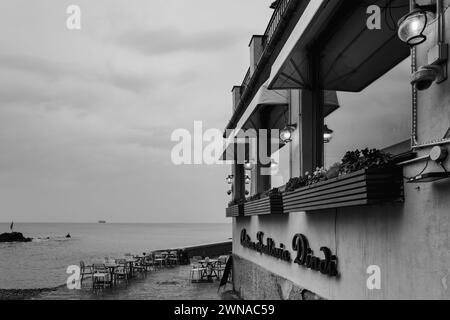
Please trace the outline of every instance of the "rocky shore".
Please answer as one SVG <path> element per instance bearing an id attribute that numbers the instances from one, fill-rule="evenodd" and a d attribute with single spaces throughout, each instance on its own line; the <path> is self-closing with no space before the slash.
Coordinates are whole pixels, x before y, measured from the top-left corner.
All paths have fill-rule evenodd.
<path id="1" fill-rule="evenodd" d="M 32 299 L 37 296 L 41 294 L 51 292 L 57 290 L 57 288 L 50 288 L 46 289 L 0 289 L 0 300 L 27 300 Z"/>
<path id="2" fill-rule="evenodd" d="M 10 233 L 6 233 L 0 234 L 0 243 L 5 242 L 31 242 L 32 240 L 32 238 L 30 238 L 24 237 L 22 233 L 17 232 L 14 232 Z"/>

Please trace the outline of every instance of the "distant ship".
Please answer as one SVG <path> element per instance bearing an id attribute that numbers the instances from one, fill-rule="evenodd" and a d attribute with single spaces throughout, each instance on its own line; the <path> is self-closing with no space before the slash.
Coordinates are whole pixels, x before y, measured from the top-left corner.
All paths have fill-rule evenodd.
<path id="1" fill-rule="evenodd" d="M 104 220 L 99 220 L 98 223 L 102 224 L 106 224 L 106 221 Z"/>

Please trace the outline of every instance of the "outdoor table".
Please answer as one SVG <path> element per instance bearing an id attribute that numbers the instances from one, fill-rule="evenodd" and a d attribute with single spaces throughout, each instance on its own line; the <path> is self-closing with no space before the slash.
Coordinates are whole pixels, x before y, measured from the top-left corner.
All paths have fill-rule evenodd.
<path id="1" fill-rule="evenodd" d="M 208 274 L 207 275 L 209 281 L 213 276 L 214 268 L 214 265 L 219 261 L 216 259 L 211 259 L 207 260 L 200 260 L 198 261 L 202 266 L 208 270 Z"/>
<path id="2" fill-rule="evenodd" d="M 134 262 L 136 262 L 136 259 L 133 257 L 126 257 L 125 260 L 129 265 L 130 271 L 129 270 L 130 274 L 129 273 L 131 279 L 132 276 L 133 278 L 134 271 L 133 273 Z"/>
<path id="3" fill-rule="evenodd" d="M 116 284 L 115 271 L 120 265 L 116 263 L 106 263 L 105 266 L 109 271 L 110 272 L 111 280 L 110 278 L 111 283 L 112 283 Z"/>

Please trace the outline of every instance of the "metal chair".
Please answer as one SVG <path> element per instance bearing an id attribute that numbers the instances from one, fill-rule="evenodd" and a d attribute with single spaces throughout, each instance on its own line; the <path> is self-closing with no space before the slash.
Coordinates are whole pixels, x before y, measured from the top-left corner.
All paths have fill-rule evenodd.
<path id="1" fill-rule="evenodd" d="M 192 267 L 190 272 L 190 276 L 189 278 L 190 282 L 198 282 L 204 280 L 206 276 L 207 278 L 208 269 L 198 262 L 203 258 L 199 256 L 194 256 L 192 259 Z M 195 280 L 194 278 L 195 274 L 197 276 Z"/>
<path id="2" fill-rule="evenodd" d="M 146 272 L 150 271 L 154 269 L 154 265 L 155 265 L 153 256 L 151 255 L 146 255 L 141 261 L 141 265 L 144 269 L 145 267 L 145 272 Z"/>
<path id="3" fill-rule="evenodd" d="M 111 285 L 112 283 L 109 272 L 105 265 L 106 264 L 94 264 L 92 267 L 93 271 L 92 279 L 94 289 L 95 288 L 101 287 L 105 288 L 107 285 Z"/>
<path id="4" fill-rule="evenodd" d="M 166 260 L 164 255 L 160 252 L 156 252 L 154 256 L 154 258 L 155 264 L 161 268 L 166 264 Z"/>
<path id="5" fill-rule="evenodd" d="M 179 262 L 178 256 L 178 252 L 176 251 L 170 251 L 168 255 L 167 261 L 169 266 L 174 266 L 178 265 L 178 260 Z"/>
<path id="6" fill-rule="evenodd" d="M 225 269 L 228 258 L 228 256 L 220 256 L 215 266 L 218 278 L 220 279 L 222 276 Z"/>
<path id="7" fill-rule="evenodd" d="M 119 259 L 116 263 L 120 265 L 120 266 L 115 269 L 114 274 L 115 278 L 119 280 L 125 280 L 126 283 L 128 283 L 129 276 L 129 272 L 126 261 L 127 260 L 123 260 L 123 261 Z M 121 262 L 123 263 L 120 263 Z"/>
<path id="8" fill-rule="evenodd" d="M 87 275 L 92 276 L 93 272 L 92 267 L 90 266 L 86 266 L 84 262 L 85 261 L 80 261 L 80 275 L 81 277 L 80 282 L 82 283 L 84 279 L 85 275 Z"/>

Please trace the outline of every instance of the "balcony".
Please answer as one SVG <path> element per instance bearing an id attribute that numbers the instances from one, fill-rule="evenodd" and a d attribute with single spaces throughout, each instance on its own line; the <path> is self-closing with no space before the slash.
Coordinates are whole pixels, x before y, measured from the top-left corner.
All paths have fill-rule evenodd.
<path id="1" fill-rule="evenodd" d="M 274 12 L 264 33 L 263 38 L 263 48 L 261 56 L 252 75 L 249 68 L 242 83 L 240 92 L 241 96 L 235 112 L 226 129 L 233 129 L 240 116 L 245 110 L 245 102 L 249 97 L 260 76 L 262 71 L 271 55 L 276 44 L 278 43 L 286 25 L 289 20 L 289 16 L 293 13 L 297 6 L 297 5 L 303 1 L 297 0 L 279 0 L 276 5 Z"/>

